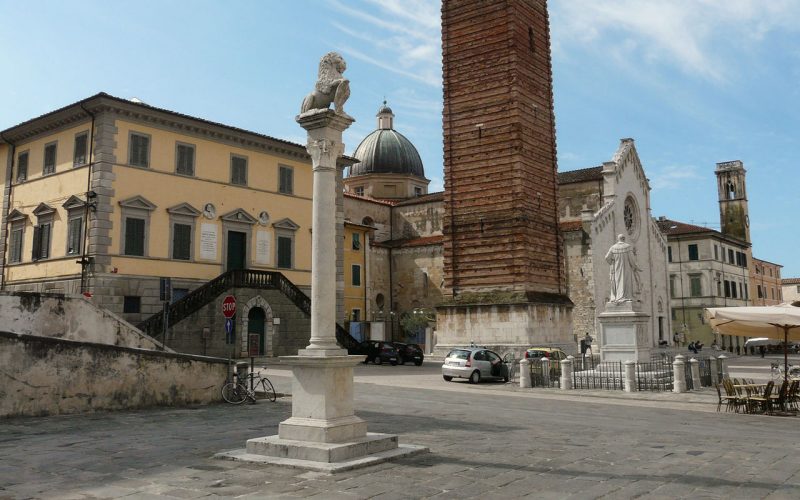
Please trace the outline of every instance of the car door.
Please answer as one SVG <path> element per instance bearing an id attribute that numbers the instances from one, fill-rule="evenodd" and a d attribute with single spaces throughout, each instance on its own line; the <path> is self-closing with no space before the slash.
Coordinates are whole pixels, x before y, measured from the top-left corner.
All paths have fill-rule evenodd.
<path id="1" fill-rule="evenodd" d="M 487 359 L 486 351 L 480 350 L 482 351 L 476 351 L 473 355 L 473 366 L 479 370 L 481 378 L 490 377 L 491 367 L 490 363 Z"/>
<path id="2" fill-rule="evenodd" d="M 489 372 L 491 377 L 498 378 L 502 378 L 504 375 L 504 369 L 502 360 L 499 355 L 491 351 L 486 351 L 486 357 L 489 364 Z"/>

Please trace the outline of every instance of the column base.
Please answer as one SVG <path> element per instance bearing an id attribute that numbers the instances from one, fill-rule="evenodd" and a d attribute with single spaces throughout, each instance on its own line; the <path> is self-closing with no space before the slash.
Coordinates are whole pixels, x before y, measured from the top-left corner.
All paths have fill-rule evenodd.
<path id="1" fill-rule="evenodd" d="M 379 464 L 396 458 L 429 452 L 429 448 L 413 445 L 398 445 L 397 436 L 377 433 L 369 433 L 364 437 L 347 443 L 314 443 L 282 439 L 276 435 L 247 440 L 246 448 L 216 454 L 215 458 L 261 463 L 308 470 L 331 473 L 341 472 Z"/>

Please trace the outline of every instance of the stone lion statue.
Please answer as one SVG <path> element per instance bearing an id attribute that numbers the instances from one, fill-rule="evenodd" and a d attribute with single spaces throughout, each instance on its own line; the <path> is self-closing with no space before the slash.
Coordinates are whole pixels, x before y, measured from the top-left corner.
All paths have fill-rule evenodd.
<path id="1" fill-rule="evenodd" d="M 318 78 L 314 91 L 304 98 L 301 108 L 301 113 L 316 109 L 328 109 L 332 102 L 336 113 L 344 114 L 343 107 L 350 94 L 349 81 L 343 77 L 343 73 L 346 69 L 346 64 L 342 56 L 335 52 L 330 52 L 320 59 Z"/>

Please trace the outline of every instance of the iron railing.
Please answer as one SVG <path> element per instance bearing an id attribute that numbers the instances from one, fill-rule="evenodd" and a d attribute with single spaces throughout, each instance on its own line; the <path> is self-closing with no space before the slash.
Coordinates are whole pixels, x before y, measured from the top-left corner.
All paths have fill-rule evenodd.
<path id="1" fill-rule="evenodd" d="M 673 368 L 671 363 L 667 358 L 662 358 L 646 363 L 636 363 L 636 385 L 638 391 L 671 391 L 674 383 L 674 377 Z"/>
<path id="2" fill-rule="evenodd" d="M 532 387 L 560 388 L 561 365 L 559 360 L 546 360 L 539 358 L 529 359 L 529 366 L 531 378 L 531 383 Z"/>
<path id="3" fill-rule="evenodd" d="M 293 283 L 280 272 L 243 269 L 237 269 L 225 272 L 168 306 L 167 317 L 167 328 L 171 327 L 213 301 L 222 293 L 232 288 L 248 288 L 278 290 L 294 304 L 305 314 L 311 316 L 311 299 Z M 136 326 L 141 330 L 152 337 L 158 338 L 161 334 L 164 327 L 164 312 L 158 312 Z M 336 329 L 337 342 L 350 353 L 354 353 L 359 344 L 344 328 L 337 324 Z"/>
<path id="4" fill-rule="evenodd" d="M 576 389 L 596 389 L 619 390 L 624 390 L 624 368 L 622 362 L 601 362 L 596 364 L 591 368 L 580 370 L 575 370 L 573 374 L 573 387 Z"/>

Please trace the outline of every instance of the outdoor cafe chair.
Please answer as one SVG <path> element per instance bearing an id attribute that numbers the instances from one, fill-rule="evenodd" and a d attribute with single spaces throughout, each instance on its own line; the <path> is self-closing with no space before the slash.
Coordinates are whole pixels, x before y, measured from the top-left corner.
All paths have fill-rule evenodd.
<path id="1" fill-rule="evenodd" d="M 720 383 L 715 385 L 718 396 L 718 401 L 717 412 L 721 411 L 722 404 L 725 403 L 726 405 L 726 412 L 730 411 L 736 407 L 736 397 L 728 396 L 722 396 L 720 388 Z"/>
<path id="2" fill-rule="evenodd" d="M 766 386 L 763 395 L 759 396 L 751 396 L 749 399 L 752 404 L 751 410 L 756 405 L 760 406 L 764 413 L 770 412 L 771 408 L 772 400 L 771 395 L 774 385 L 774 381 L 769 381 Z"/>
<path id="3" fill-rule="evenodd" d="M 790 410 L 795 412 L 799 410 L 799 405 L 800 401 L 797 399 L 799 398 L 798 391 L 800 388 L 800 380 L 793 380 L 789 388 L 786 401 L 786 407 Z"/>
<path id="4" fill-rule="evenodd" d="M 786 402 L 788 394 L 789 386 L 788 381 L 784 380 L 781 385 L 779 390 L 778 390 L 777 394 L 770 394 L 770 410 L 773 411 L 776 407 L 782 411 L 785 411 L 786 407 Z"/>
<path id="5" fill-rule="evenodd" d="M 735 412 L 739 412 L 739 408 L 743 408 L 746 412 L 748 410 L 750 405 L 748 397 L 745 397 L 738 394 L 731 379 L 727 378 L 723 380 L 723 387 L 725 388 L 726 394 L 730 401 L 728 407 L 732 406 Z"/>

